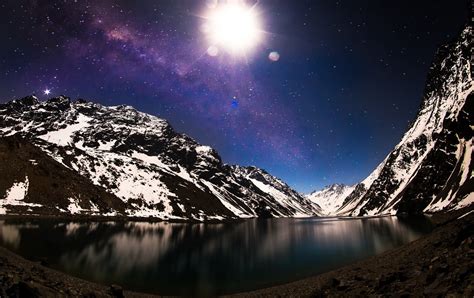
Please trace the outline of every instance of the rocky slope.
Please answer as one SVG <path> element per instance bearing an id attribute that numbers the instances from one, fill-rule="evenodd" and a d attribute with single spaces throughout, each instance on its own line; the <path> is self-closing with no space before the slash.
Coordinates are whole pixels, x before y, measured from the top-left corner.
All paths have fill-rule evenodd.
<path id="1" fill-rule="evenodd" d="M 107 107 L 83 100 L 73 101 L 63 96 L 42 102 L 31 96 L 0 105 L 0 201 L 0 213 L 65 214 L 111 215 L 168 219 L 192 219 L 197 220 L 268 216 L 283 217 L 318 215 L 319 207 L 293 190 L 280 180 L 258 168 L 225 165 L 213 148 L 200 145 L 188 136 L 176 133 L 165 120 L 140 112 L 128 106 Z"/>
<path id="2" fill-rule="evenodd" d="M 411 213 L 429 213 L 466 207 L 474 202 L 474 184 L 472 155 L 473 145 L 474 85 L 472 78 L 471 58 L 473 27 L 467 26 L 456 41 L 441 48 L 438 52 L 429 72 L 422 104 L 415 120 L 400 142 L 370 176 L 356 186 L 350 194 L 343 198 L 343 204 L 335 213 L 342 215 L 360 216 L 369 215 Z"/>
<path id="3" fill-rule="evenodd" d="M 321 214 L 327 216 L 337 215 L 337 212 L 340 208 L 344 202 L 345 198 L 353 191 L 355 187 L 342 184 L 333 184 L 328 186 L 327 186 L 321 190 L 312 192 L 311 194 L 307 195 L 307 198 L 316 204 L 321 207 Z"/>

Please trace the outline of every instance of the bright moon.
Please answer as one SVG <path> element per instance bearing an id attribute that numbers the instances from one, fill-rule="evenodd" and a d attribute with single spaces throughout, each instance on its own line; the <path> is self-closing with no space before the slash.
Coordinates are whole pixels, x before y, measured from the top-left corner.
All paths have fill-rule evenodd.
<path id="1" fill-rule="evenodd" d="M 206 19 L 208 21 L 205 26 L 205 31 L 212 46 L 225 49 L 232 54 L 244 54 L 258 43 L 261 39 L 261 32 L 258 16 L 253 8 L 247 6 L 242 3 L 227 3 L 223 4 L 219 4 L 210 9 Z"/>

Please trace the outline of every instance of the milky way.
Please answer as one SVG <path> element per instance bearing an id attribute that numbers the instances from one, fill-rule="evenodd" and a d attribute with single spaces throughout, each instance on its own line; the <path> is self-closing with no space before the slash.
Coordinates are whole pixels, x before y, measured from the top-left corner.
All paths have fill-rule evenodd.
<path id="1" fill-rule="evenodd" d="M 67 1 L 7 1 L 2 4 L 2 32 L 0 92 L 1 102 L 34 93 L 43 99 L 62 94 L 94 100 L 108 105 L 127 104 L 170 121 L 177 130 L 217 149 L 225 162 L 259 166 L 282 178 L 301 191 L 308 191 L 332 182 L 354 183 L 365 177 L 385 156 L 398 141 L 415 113 L 420 102 L 426 73 L 437 46 L 459 32 L 466 18 L 467 1 L 419 1 L 415 4 L 405 1 L 383 5 L 374 0 L 362 5 L 348 1 L 340 1 L 330 4 L 317 1 L 262 1 L 247 4 L 257 6 L 265 33 L 262 42 L 244 56 L 231 55 L 220 49 L 212 49 L 202 29 L 208 1 Z"/>

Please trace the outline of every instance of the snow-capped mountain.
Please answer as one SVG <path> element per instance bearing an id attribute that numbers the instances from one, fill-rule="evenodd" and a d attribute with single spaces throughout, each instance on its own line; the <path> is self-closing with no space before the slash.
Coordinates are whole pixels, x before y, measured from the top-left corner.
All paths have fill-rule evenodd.
<path id="1" fill-rule="evenodd" d="M 353 191 L 355 187 L 342 184 L 334 184 L 327 186 L 321 190 L 312 192 L 311 194 L 307 195 L 307 198 L 316 204 L 321 207 L 321 214 L 327 216 L 337 215 L 337 212 L 343 204 L 346 197 Z"/>
<path id="2" fill-rule="evenodd" d="M 128 106 L 107 107 L 83 100 L 73 101 L 63 96 L 41 102 L 31 96 L 0 105 L 0 156 L 3 160 L 0 168 L 0 213 L 77 213 L 99 215 L 114 215 L 168 219 L 192 219 L 199 220 L 265 216 L 288 217 L 318 215 L 319 207 L 296 192 L 283 182 L 259 168 L 224 165 L 219 155 L 210 147 L 201 145 L 186 135 L 175 132 L 165 120 L 138 111 Z"/>
<path id="3" fill-rule="evenodd" d="M 378 167 L 363 181 L 356 185 L 352 193 L 345 197 L 342 206 L 335 212 L 340 215 L 361 216 L 365 215 L 434 212 L 465 207 L 474 202 L 474 182 L 473 175 L 474 165 L 472 161 L 474 116 L 474 102 L 471 58 L 473 31 L 472 26 L 467 26 L 457 40 L 439 50 L 429 72 L 422 104 L 415 120 L 400 142 Z M 324 203 L 319 202 L 323 208 Z"/>

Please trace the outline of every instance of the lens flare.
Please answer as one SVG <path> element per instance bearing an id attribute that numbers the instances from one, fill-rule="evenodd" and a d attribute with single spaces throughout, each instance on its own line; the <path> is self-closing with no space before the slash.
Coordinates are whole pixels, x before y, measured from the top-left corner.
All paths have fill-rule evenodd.
<path id="1" fill-rule="evenodd" d="M 241 3 L 235 3 L 230 3 L 220 4 L 215 7 L 210 9 L 206 18 L 207 20 L 204 31 L 207 35 L 211 45 L 224 49 L 233 54 L 244 54 L 260 42 L 262 33 L 258 17 L 253 7 L 249 7 Z"/>
<path id="2" fill-rule="evenodd" d="M 207 51 L 207 54 L 212 57 L 214 57 L 218 55 L 219 51 L 217 47 L 215 46 L 210 46 Z"/>
<path id="3" fill-rule="evenodd" d="M 280 54 L 278 52 L 274 51 L 270 52 L 268 56 L 269 60 L 273 62 L 277 62 L 280 58 Z"/>

